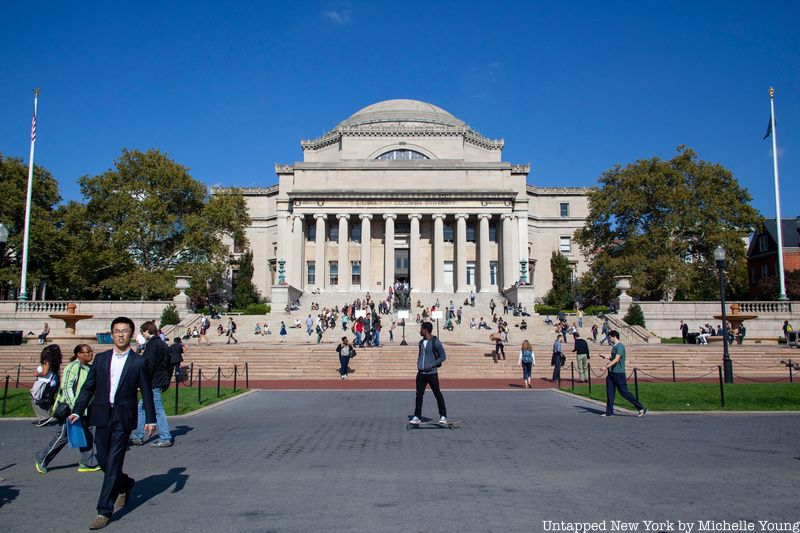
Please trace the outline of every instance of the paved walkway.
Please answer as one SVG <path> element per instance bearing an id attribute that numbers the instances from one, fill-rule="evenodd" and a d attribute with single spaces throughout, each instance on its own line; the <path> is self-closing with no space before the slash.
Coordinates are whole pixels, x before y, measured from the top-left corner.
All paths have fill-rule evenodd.
<path id="1" fill-rule="evenodd" d="M 406 431 L 404 423 L 413 408 L 413 393 L 406 391 L 261 391 L 194 416 L 170 418 L 178 434 L 174 448 L 132 448 L 127 457 L 125 470 L 138 480 L 131 503 L 119 513 L 106 531 L 496 531 L 544 531 L 542 520 L 798 520 L 797 496 L 800 492 L 800 418 L 796 415 L 650 415 L 642 419 L 626 416 L 603 419 L 595 405 L 551 391 L 451 391 L 445 393 L 450 417 L 465 417 L 463 428 Z M 66 448 L 43 477 L 33 470 L 33 452 L 47 442 L 55 428 L 36 429 L 28 422 L 0 422 L 0 498 L 0 528 L 4 531 L 82 531 L 93 517 L 101 475 L 75 473 L 77 452 Z M 435 416 L 435 402 L 428 392 L 424 414 Z"/>

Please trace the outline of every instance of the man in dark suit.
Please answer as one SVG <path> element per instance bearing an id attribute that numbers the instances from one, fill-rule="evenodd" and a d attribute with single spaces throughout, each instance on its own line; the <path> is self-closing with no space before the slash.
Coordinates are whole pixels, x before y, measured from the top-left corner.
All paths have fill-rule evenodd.
<path id="1" fill-rule="evenodd" d="M 141 390 L 146 419 L 145 431 L 148 436 L 156 430 L 156 421 L 152 389 L 144 359 L 131 350 L 130 345 L 135 328 L 133 321 L 126 317 L 117 317 L 111 324 L 114 348 L 97 355 L 73 409 L 73 413 L 81 413 L 89 406 L 89 425 L 96 427 L 95 436 L 96 457 L 104 473 L 103 483 L 97 506 L 98 514 L 90 525 L 90 529 L 101 529 L 110 522 L 115 506 L 121 507 L 125 505 L 135 481 L 122 472 L 122 468 L 131 431 L 137 426 L 137 391 Z M 79 416 L 74 414 L 68 418 L 73 423 L 78 422 Z"/>

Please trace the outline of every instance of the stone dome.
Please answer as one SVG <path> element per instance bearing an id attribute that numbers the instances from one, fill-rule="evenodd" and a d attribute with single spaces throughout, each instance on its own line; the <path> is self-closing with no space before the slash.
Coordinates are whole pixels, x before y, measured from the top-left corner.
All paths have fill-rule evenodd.
<path id="1" fill-rule="evenodd" d="M 409 99 L 394 99 L 379 102 L 363 108 L 352 115 L 337 126 L 342 127 L 356 127 L 362 125 L 386 123 L 425 123 L 433 125 L 440 125 L 454 127 L 466 127 L 465 123 L 443 109 L 430 103 Z"/>

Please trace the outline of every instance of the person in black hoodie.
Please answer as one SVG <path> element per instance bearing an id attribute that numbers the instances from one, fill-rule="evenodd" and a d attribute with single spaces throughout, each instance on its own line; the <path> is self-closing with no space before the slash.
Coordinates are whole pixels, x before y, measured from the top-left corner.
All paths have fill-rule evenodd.
<path id="1" fill-rule="evenodd" d="M 170 358 L 169 349 L 164 341 L 159 337 L 157 327 L 154 322 L 150 321 L 141 324 L 140 331 L 147 341 L 142 356 L 145 361 L 145 366 L 150 378 L 156 413 L 156 419 L 159 435 L 159 439 L 151 445 L 154 447 L 169 447 L 173 444 L 170 430 L 162 399 L 162 393 L 168 388 L 170 381 Z M 130 444 L 138 446 L 144 444 L 144 424 L 145 420 L 143 403 L 140 399 L 138 407 L 139 412 L 137 429 L 131 435 Z"/>

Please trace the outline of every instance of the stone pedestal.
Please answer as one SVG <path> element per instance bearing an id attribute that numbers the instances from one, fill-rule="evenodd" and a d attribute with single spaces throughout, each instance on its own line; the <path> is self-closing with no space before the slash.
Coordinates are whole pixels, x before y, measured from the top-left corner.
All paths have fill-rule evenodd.
<path id="1" fill-rule="evenodd" d="M 633 302 L 633 298 L 626 292 L 631 288 L 630 282 L 631 276 L 627 276 L 615 276 L 616 287 L 620 292 L 617 303 L 617 310 L 620 315 L 624 317 L 627 313 L 630 307 Z"/>
<path id="2" fill-rule="evenodd" d="M 190 310 L 189 304 L 190 300 L 185 291 L 191 287 L 190 281 L 192 276 L 175 276 L 176 279 L 175 288 L 179 290 L 179 294 L 173 297 L 173 303 L 182 319 Z"/>

